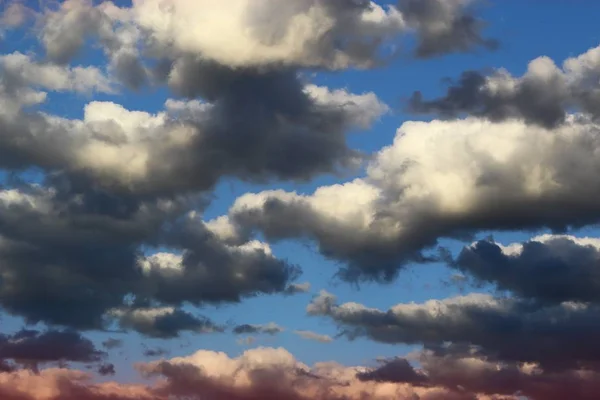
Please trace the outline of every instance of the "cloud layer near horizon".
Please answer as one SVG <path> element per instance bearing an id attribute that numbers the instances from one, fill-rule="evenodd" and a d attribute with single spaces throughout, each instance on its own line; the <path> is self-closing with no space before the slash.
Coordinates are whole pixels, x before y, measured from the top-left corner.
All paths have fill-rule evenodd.
<path id="1" fill-rule="evenodd" d="M 427 100 L 417 92 L 408 104 L 412 112 L 437 115 L 442 119 L 402 122 L 392 143 L 369 155 L 348 145 L 349 134 L 368 130 L 391 109 L 373 92 L 353 93 L 348 89 L 317 85 L 312 74 L 378 69 L 402 54 L 418 59 L 498 47 L 498 42 L 485 36 L 475 0 L 401 0 L 386 7 L 367 0 L 179 0 L 137 0 L 126 6 L 83 0 L 69 0 L 35 10 L 13 1 L 0 14 L 0 34 L 32 32 L 39 52 L 15 50 L 0 56 L 0 309 L 29 323 L 46 325 L 46 331 L 27 329 L 0 335 L 0 398 L 9 400 L 110 399 L 164 400 L 174 398 L 337 400 L 513 400 L 596 399 L 600 380 L 599 239 L 563 233 L 600 222 L 600 139 L 600 47 L 593 48 L 558 65 L 545 55 L 533 60 L 520 78 L 500 68 L 490 75 L 468 70 L 441 97 Z M 323 290 L 309 304 L 306 312 L 340 328 L 336 340 L 364 338 L 383 343 L 418 345 L 422 350 L 372 366 L 349 367 L 330 362 L 305 365 L 283 348 L 253 348 L 236 357 L 204 349 L 189 356 L 137 364 L 149 384 L 96 383 L 91 375 L 65 364 L 80 363 L 106 377 L 116 369 L 83 333 L 117 329 L 156 339 L 174 339 L 185 333 L 205 334 L 229 331 L 237 335 L 276 335 L 288 330 L 277 323 L 259 324 L 254 321 L 214 321 L 194 309 L 236 303 L 261 295 L 291 296 L 311 292 L 311 283 L 299 281 L 303 266 L 277 256 L 270 245 L 287 239 L 311 241 L 322 255 L 340 263 L 337 275 L 348 282 L 390 283 L 411 263 L 443 262 L 466 279 L 493 286 L 497 293 L 476 293 L 379 309 L 354 302 L 339 303 L 336 296 Z M 225 215 L 210 219 L 205 216 L 216 186 L 229 179 L 253 184 L 304 183 L 325 175 L 343 178 L 365 167 L 363 176 L 316 188 L 311 194 L 276 189 L 245 194 L 235 200 Z M 166 94 L 161 106 L 154 110 L 129 108 L 119 102 L 124 91 L 142 95 L 155 90 Z M 553 230 L 520 243 L 500 244 L 492 238 L 477 240 L 482 231 Z M 288 331 L 300 338 L 330 344 L 333 337 L 297 327 Z M 456 255 L 439 246 L 444 238 L 473 242 Z M 90 44 L 102 62 L 93 66 L 79 64 Z M 80 101 L 80 108 L 61 113 L 58 106 L 66 98 Z M 166 356 L 167 350 L 145 348 L 147 357 Z M 102 344 L 112 350 L 123 343 L 113 337 Z M 253 337 L 244 336 L 242 343 L 253 344 Z"/>

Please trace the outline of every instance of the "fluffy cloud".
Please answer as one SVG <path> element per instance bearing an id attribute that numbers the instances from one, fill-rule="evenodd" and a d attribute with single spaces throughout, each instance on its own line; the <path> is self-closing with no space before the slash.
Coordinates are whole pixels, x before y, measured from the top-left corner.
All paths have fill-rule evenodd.
<path id="1" fill-rule="evenodd" d="M 144 374 L 161 378 L 146 386 L 121 384 L 113 382 L 94 384 L 89 375 L 80 371 L 63 369 L 44 369 L 38 375 L 26 370 L 0 373 L 0 394 L 4 400 L 46 400 L 71 399 L 94 400 L 163 400 L 176 397 L 196 399 L 210 395 L 213 399 L 244 400 L 270 398 L 336 400 L 357 400 L 366 398 L 380 400 L 442 400 L 515 400 L 525 397 L 534 400 L 557 400 L 567 398 L 590 400 L 597 398 L 598 377 L 596 372 L 576 369 L 562 372 L 546 371 L 533 364 L 502 363 L 481 358 L 467 351 L 448 353 L 428 350 L 410 355 L 411 359 L 419 361 L 420 368 L 413 367 L 406 359 L 398 358 L 384 361 L 377 367 L 347 367 L 328 361 L 309 366 L 298 361 L 283 348 L 259 348 L 247 351 L 237 357 L 230 357 L 223 353 L 208 351 L 199 351 L 189 356 L 136 365 Z"/>
<path id="2" fill-rule="evenodd" d="M 599 125 L 574 114 L 565 124 L 551 130 L 514 120 L 498 123 L 476 118 L 452 121 L 406 122 L 399 129 L 393 144 L 381 150 L 371 163 L 364 178 L 343 184 L 321 187 L 312 194 L 305 195 L 277 190 L 245 195 L 238 199 L 229 211 L 230 223 L 241 228 L 258 230 L 271 240 L 302 237 L 314 240 L 323 254 L 346 263 L 340 276 L 351 279 L 362 278 L 392 279 L 402 264 L 408 261 L 426 261 L 430 259 L 423 251 L 436 245 L 439 238 L 467 238 L 480 230 L 509 230 L 546 228 L 560 230 L 592 224 L 598 221 L 600 210 L 593 200 L 600 191 L 596 177 Z"/>
<path id="3" fill-rule="evenodd" d="M 452 265 L 469 275 L 479 280 L 497 285 L 498 289 L 510 291 L 518 296 L 548 303 L 558 303 L 568 301 L 599 303 L 598 286 L 600 282 L 600 240 L 595 238 L 580 238 L 563 235 L 545 235 L 535 237 L 524 243 L 516 243 L 505 246 L 490 240 L 482 240 L 464 248 Z"/>
<path id="4" fill-rule="evenodd" d="M 30 322 L 42 321 L 52 324 L 89 329 L 106 327 L 107 310 L 123 308 L 126 296 L 133 296 L 138 304 L 156 301 L 176 306 L 188 301 L 198 305 L 203 303 L 235 302 L 258 293 L 282 293 L 298 272 L 298 268 L 276 259 L 267 247 L 255 242 L 229 245 L 219 239 L 198 219 L 180 215 L 190 205 L 171 201 L 145 202 L 111 195 L 84 187 L 82 192 L 73 187 L 58 185 L 52 188 L 28 187 L 0 190 L 0 219 L 2 230 L 0 245 L 0 304 L 8 312 L 25 317 Z M 191 318 L 179 312 L 161 318 L 158 326 L 174 334 L 173 328 L 190 329 Z M 140 248 L 158 243 L 160 238 L 165 245 L 169 244 L 180 251 L 179 256 L 167 253 L 141 254 Z M 169 221 L 169 229 L 163 229 Z"/>
<path id="5" fill-rule="evenodd" d="M 190 331 L 198 333 L 210 333 L 224 330 L 206 317 L 197 317 L 185 311 L 168 307 L 161 308 L 147 308 L 117 309 L 109 310 L 108 314 L 112 317 L 116 318 L 120 327 L 127 330 L 131 329 L 150 337 L 166 339 L 177 337 L 183 331 Z"/>
<path id="6" fill-rule="evenodd" d="M 0 71 L 2 71 L 2 79 L 7 84 L 18 86 L 25 86 L 29 85 L 53 91 L 71 91 L 84 93 L 101 92 L 109 93 L 113 92 L 110 80 L 97 67 L 82 67 L 80 66 L 72 68 L 53 64 L 36 62 L 31 56 L 16 52 L 5 55 L 0 55 Z"/>
<path id="7" fill-rule="evenodd" d="M 82 119 L 68 119 L 24 109 L 25 106 L 39 104 L 45 101 L 47 93 L 34 90 L 35 80 L 59 88 L 63 83 L 45 75 L 27 75 L 26 70 L 19 69 L 30 85 L 21 84 L 19 79 L 5 74 L 0 82 L 0 103 L 6 103 L 5 110 L 0 111 L 0 152 L 7 155 L 0 162 L 1 167 L 11 169 L 38 167 L 51 171 L 62 170 L 74 175 L 83 176 L 112 192 L 167 196 L 185 192 L 210 190 L 223 177 L 236 177 L 258 182 L 273 178 L 304 180 L 321 173 L 340 171 L 359 160 L 359 153 L 349 148 L 345 141 L 346 135 L 351 129 L 368 127 L 388 108 L 371 93 L 356 95 L 343 90 L 331 91 L 326 88 L 301 83 L 293 72 L 258 73 L 246 80 L 242 77 L 236 78 L 237 71 L 221 71 L 233 80 L 218 89 L 210 103 L 167 101 L 165 110 L 155 114 L 127 109 L 115 103 L 94 101 L 85 105 Z M 195 77 L 206 79 L 207 84 L 216 85 L 219 77 L 197 75 L 197 71 L 188 71 Z M 183 77 L 183 87 L 192 88 L 194 84 Z M 63 85 L 87 85 L 70 80 Z"/>
<path id="8" fill-rule="evenodd" d="M 42 370 L 38 375 L 25 371 L 17 371 L 9 373 L 0 373 L 0 395 L 6 400 L 56 400 L 60 399 L 103 400 L 164 400 L 174 398 L 199 399 L 208 396 L 217 400 L 243 400 L 280 398 L 300 400 L 316 399 L 321 400 L 357 400 L 367 398 L 377 400 L 442 400 L 515 400 L 517 397 L 471 392 L 464 389 L 430 385 L 426 387 L 402 383 L 373 382 L 357 378 L 357 372 L 369 370 L 364 367 L 346 367 L 335 363 L 327 362 L 308 366 L 297 361 L 290 353 L 283 349 L 261 348 L 247 351 L 233 359 L 223 353 L 200 351 L 190 356 L 137 365 L 143 374 L 161 377 L 149 386 L 120 384 L 113 382 L 94 384 L 90 375 L 75 370 L 57 369 Z"/>
<path id="9" fill-rule="evenodd" d="M 26 370 L 17 371 L 12 373 L 0 373 L 0 398 L 8 400 L 162 400 L 161 398 L 152 394 L 148 388 L 140 385 L 122 385 L 112 382 L 97 384 L 92 383 L 92 377 L 82 371 L 63 369 L 45 369 L 36 374 Z"/>
<path id="10" fill-rule="evenodd" d="M 216 399 L 238 399 L 279 398 L 303 400 L 308 399 L 330 400 L 337 399 L 357 400 L 366 398 L 378 400 L 407 399 L 419 398 L 425 400 L 449 399 L 456 400 L 478 399 L 483 400 L 492 398 L 440 387 L 423 388 L 401 383 L 394 384 L 370 382 L 359 380 L 356 375 L 364 367 L 345 367 L 335 363 L 318 363 L 311 367 L 299 362 L 288 352 L 281 348 L 260 348 L 247 351 L 235 358 L 230 358 L 226 354 L 208 351 L 200 351 L 190 356 L 140 366 L 141 370 L 148 374 L 158 374 L 168 377 L 169 383 L 159 392 L 193 397 L 195 393 L 208 393 Z"/>
<path id="11" fill-rule="evenodd" d="M 414 368 L 406 359 L 398 358 L 384 361 L 379 367 L 357 374 L 360 379 L 369 381 L 386 382 L 410 382 L 427 387 L 443 387 L 470 392 L 496 394 L 496 399 L 509 399 L 556 400 L 567 398 L 586 400 L 593 399 L 598 388 L 598 373 L 592 370 L 570 370 L 561 372 L 544 370 L 535 364 L 521 364 L 491 361 L 466 351 L 450 354 L 437 351 L 423 351 L 410 357 L 419 361 L 420 369 Z"/>
<path id="12" fill-rule="evenodd" d="M 416 57 L 426 58 L 449 52 L 466 52 L 478 47 L 483 47 L 489 49 L 495 49 L 499 44 L 497 40 L 484 38 L 481 33 L 486 24 L 468 11 L 470 7 L 476 0 L 398 0 L 399 8 L 406 20 L 407 24 L 417 31 L 417 45 L 415 52 Z"/>
<path id="13" fill-rule="evenodd" d="M 34 366 L 40 363 L 60 361 L 87 362 L 96 362 L 101 361 L 105 354 L 95 348 L 94 344 L 89 340 L 83 337 L 79 333 L 72 331 L 62 331 L 50 330 L 43 332 L 32 330 L 22 330 L 11 335 L 0 334 L 0 360 L 13 360 L 19 363 L 29 366 Z"/>
<path id="14" fill-rule="evenodd" d="M 597 322 L 600 309 L 596 306 L 572 302 L 566 302 L 550 306 L 541 306 L 534 302 L 525 302 L 510 298 L 495 298 L 490 295 L 476 293 L 442 300 L 431 300 L 421 304 L 409 303 L 396 305 L 387 310 L 372 309 L 357 303 L 337 304 L 336 297 L 323 291 L 306 307 L 309 315 L 326 316 L 339 326 L 342 334 L 350 338 L 363 337 L 386 343 L 422 344 L 431 347 L 440 347 L 446 343 L 474 345 L 478 355 L 497 360 L 513 362 L 532 362 L 554 370 L 590 365 L 595 365 L 600 356 L 600 349 L 594 339 L 600 329 Z"/>
<path id="15" fill-rule="evenodd" d="M 117 46 L 138 41 L 145 44 L 147 55 L 196 55 L 223 65 L 239 68 L 247 67 L 256 68 L 273 66 L 338 69 L 353 67 L 368 68 L 380 62 L 380 51 L 402 34 L 415 33 L 418 39 L 417 56 L 427 56 L 469 50 L 481 45 L 489 47 L 493 43 L 481 37 L 482 22 L 470 12 L 470 4 L 474 0 L 430 0 L 419 3 L 411 0 L 401 0 L 397 6 L 384 7 L 372 1 L 362 0 L 348 2 L 335 0 L 286 1 L 276 0 L 260 0 L 256 2 L 245 0 L 234 0 L 226 6 L 216 5 L 208 0 L 167 3 L 157 0 L 135 1 L 131 7 L 117 7 L 111 2 L 105 2 L 97 6 L 86 0 L 68 0 L 57 10 L 48 10 L 40 16 L 44 22 L 42 38 L 50 58 L 65 63 L 80 50 L 86 37 L 96 36 L 110 55 Z"/>
<path id="16" fill-rule="evenodd" d="M 476 71 L 465 71 L 459 80 L 450 86 L 446 95 L 435 100 L 423 100 L 421 93 L 415 93 L 410 102 L 410 110 L 420 113 L 437 113 L 447 116 L 455 116 L 465 113 L 488 118 L 495 121 L 500 121 L 515 117 L 531 123 L 551 128 L 565 122 L 568 116 L 568 110 L 576 108 L 590 115 L 595 119 L 599 118 L 600 100 L 600 47 L 595 47 L 576 57 L 566 59 L 560 68 L 549 58 L 544 56 L 537 58 L 529 63 L 526 73 L 521 77 L 513 77 L 507 70 L 499 69 L 488 77 Z"/>

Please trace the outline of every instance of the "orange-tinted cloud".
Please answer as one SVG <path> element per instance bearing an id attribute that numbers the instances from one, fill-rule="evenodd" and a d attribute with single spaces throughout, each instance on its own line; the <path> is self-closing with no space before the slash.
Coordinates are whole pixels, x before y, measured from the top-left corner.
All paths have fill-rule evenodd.
<path id="1" fill-rule="evenodd" d="M 412 367 L 407 363 L 402 363 L 402 368 L 388 368 L 385 375 L 372 373 L 376 370 L 360 367 L 348 367 L 332 362 L 317 363 L 311 366 L 301 363 L 284 348 L 257 348 L 245 352 L 237 357 L 211 351 L 199 351 L 189 356 L 148 363 L 141 363 L 136 366 L 142 374 L 153 379 L 148 385 L 115 383 L 96 383 L 91 375 L 82 371 L 67 369 L 46 369 L 37 374 L 28 370 L 22 370 L 0 373 L 0 400 L 169 400 L 176 399 L 197 400 L 209 398 L 215 400 L 448 400 L 517 400 L 521 394 L 532 400 L 594 400 L 600 391 L 600 372 L 587 371 L 546 372 L 533 365 L 508 366 L 468 356 L 447 357 L 424 351 L 420 356 L 421 368 L 414 370 L 421 378 L 408 382 L 394 375 L 395 371 L 405 377 Z M 395 359 L 396 366 L 401 364 Z"/>

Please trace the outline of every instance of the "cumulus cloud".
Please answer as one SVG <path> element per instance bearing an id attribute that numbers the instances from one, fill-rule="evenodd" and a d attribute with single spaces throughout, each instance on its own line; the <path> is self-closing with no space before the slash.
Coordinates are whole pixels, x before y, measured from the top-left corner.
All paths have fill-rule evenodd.
<path id="1" fill-rule="evenodd" d="M 464 248 L 452 265 L 467 274 L 481 281 L 495 284 L 498 289 L 509 291 L 520 297 L 553 304 L 569 301 L 598 304 L 600 298 L 598 297 L 600 248 L 600 240 L 596 238 L 580 238 L 567 235 L 541 235 L 522 243 L 515 243 L 505 246 L 490 240 L 482 240 Z"/>
<path id="2" fill-rule="evenodd" d="M 76 370 L 58 369 L 46 369 L 37 374 L 26 371 L 17 371 L 10 373 L 0 373 L 0 395 L 6 400 L 68 400 L 72 399 L 91 400 L 164 400 L 173 398 L 200 399 L 209 396 L 216 400 L 240 400 L 281 398 L 300 400 L 357 400 L 367 398 L 377 400 L 477 400 L 517 400 L 512 396 L 501 396 L 467 391 L 463 388 L 429 387 L 412 385 L 407 383 L 373 382 L 357 378 L 357 372 L 369 370 L 364 367 L 347 367 L 331 362 L 318 363 L 312 366 L 302 364 L 284 349 L 261 348 L 247 351 L 238 357 L 229 357 L 224 353 L 200 351 L 190 356 L 137 365 L 145 375 L 156 376 L 161 378 L 145 386 L 141 385 L 121 384 L 115 382 L 93 383 L 90 375 Z"/>
<path id="3" fill-rule="evenodd" d="M 422 58 L 427 58 L 449 52 L 467 52 L 479 47 L 490 49 L 496 49 L 500 43 L 496 40 L 482 37 L 482 31 L 485 27 L 485 23 L 471 12 L 471 5 L 477 2 L 473 0 L 398 0 L 399 8 L 408 25 L 417 31 L 417 46 L 415 50 L 415 56 Z"/>
<path id="4" fill-rule="evenodd" d="M 157 301 L 178 306 L 188 301 L 198 305 L 203 303 L 236 302 L 245 297 L 263 293 L 283 292 L 299 269 L 276 259 L 266 247 L 253 242 L 232 246 L 220 240 L 197 218 L 182 217 L 181 225 L 175 222 L 190 203 L 174 201 L 155 201 L 145 202 L 112 195 L 85 187 L 80 191 L 72 186 L 57 185 L 53 187 L 25 187 L 0 191 L 0 219 L 2 226 L 0 245 L 0 303 L 7 312 L 25 317 L 30 322 L 41 322 L 86 329 L 104 328 L 107 323 L 107 310 L 123 308 L 126 296 L 133 296 L 138 302 Z M 171 245 L 180 251 L 179 255 L 156 253 L 140 254 L 140 246 L 156 244 L 161 237 L 163 245 Z M 191 320 L 179 312 L 163 319 L 165 329 L 177 320 L 189 329 Z M 169 221 L 169 229 L 163 229 Z"/>
<path id="5" fill-rule="evenodd" d="M 424 100 L 421 92 L 416 92 L 412 97 L 409 104 L 412 111 L 419 113 L 437 113 L 449 118 L 466 113 L 500 121 L 512 118 L 520 118 L 526 122 L 551 128 L 563 123 L 568 119 L 568 112 L 575 108 L 595 119 L 599 118 L 600 92 L 599 78 L 600 74 L 600 47 L 595 47 L 578 56 L 566 59 L 560 68 L 550 57 L 543 56 L 535 59 L 529 63 L 526 73 L 520 77 L 514 77 L 506 69 L 499 69 L 487 76 L 477 71 L 465 71 L 458 81 L 451 84 L 445 96 L 431 100 Z"/>
<path id="6" fill-rule="evenodd" d="M 296 238 L 311 238 L 325 256 L 345 262 L 340 274 L 343 278 L 392 279 L 402 265 L 409 261 L 423 262 L 433 259 L 424 250 L 434 248 L 440 238 L 468 239 L 476 232 L 484 230 L 510 230 L 547 228 L 558 231 L 598 222 L 600 210 L 593 200 L 600 189 L 596 181 L 598 138 L 599 125 L 573 114 L 564 125 L 551 130 L 516 120 L 494 123 L 476 117 L 453 121 L 406 122 L 399 129 L 393 144 L 382 149 L 373 159 L 365 177 L 347 183 L 321 187 L 309 195 L 276 190 L 244 195 L 237 199 L 229 212 L 230 223 L 242 231 L 253 230 L 261 232 L 269 240 Z"/>
<path id="7" fill-rule="evenodd" d="M 92 383 L 92 376 L 81 371 L 65 369 L 46 369 L 36 373 L 26 370 L 0 374 L 0 398 L 8 400 L 157 400 L 161 399 L 150 392 L 148 388 L 141 385 L 122 385 L 112 382 L 98 384 Z"/>
<path id="8" fill-rule="evenodd" d="M 71 91 L 85 93 L 99 92 L 112 93 L 113 91 L 110 80 L 105 76 L 103 72 L 96 67 L 84 67 L 78 66 L 73 68 L 49 63 L 37 62 L 29 55 L 17 52 L 13 52 L 12 54 L 0 55 L 0 69 L 2 72 L 2 79 L 12 85 L 31 86 L 53 91 Z"/>
<path id="9" fill-rule="evenodd" d="M 17 169 L 36 167 L 51 171 L 65 170 L 70 174 L 82 175 L 113 192 L 141 195 L 172 196 L 179 193 L 210 190 L 223 177 L 236 177 L 256 182 L 272 179 L 294 179 L 305 180 L 322 173 L 339 172 L 354 165 L 361 155 L 347 146 L 345 137 L 349 131 L 368 127 L 388 110 L 373 93 L 356 94 L 305 84 L 292 72 L 259 73 L 236 77 L 241 72 L 208 66 L 208 75 L 195 70 L 188 71 L 193 79 L 206 79 L 207 84 L 219 86 L 206 103 L 175 101 L 166 101 L 165 110 L 154 114 L 126 108 L 110 101 L 93 101 L 85 105 L 82 119 L 69 119 L 32 110 L 24 110 L 24 106 L 42 104 L 48 95 L 35 89 L 35 81 L 58 88 L 68 84 L 88 88 L 91 83 L 58 80 L 43 74 L 26 74 L 28 70 L 18 69 L 17 77 L 5 74 L 0 82 L 0 101 L 7 106 L 0 114 L 0 152 L 7 154 L 0 163 L 2 168 Z M 182 87 L 192 90 L 195 84 L 183 77 Z M 27 77 L 28 85 L 19 82 Z M 232 81 L 218 84 L 223 79 Z"/>
<path id="10" fill-rule="evenodd" d="M 410 355 L 419 362 L 420 368 L 413 367 L 406 359 L 398 358 L 384 361 L 380 366 L 358 374 L 359 378 L 363 380 L 382 382 L 411 382 L 428 387 L 445 387 L 470 392 L 495 394 L 497 399 L 519 399 L 526 398 L 534 400 L 550 400 L 568 398 L 586 400 L 594 398 L 594 392 L 598 390 L 597 372 L 590 370 L 570 370 L 561 372 L 544 370 L 535 364 L 524 364 L 499 362 L 479 357 L 465 349 L 461 352 L 445 352 L 428 350 Z"/>
<path id="11" fill-rule="evenodd" d="M 211 333 L 224 330 L 206 317 L 197 317 L 188 312 L 170 307 L 162 307 L 160 308 L 145 308 L 117 309 L 109 310 L 109 316 L 117 319 L 118 323 L 121 328 L 134 330 L 150 337 L 166 339 L 177 337 L 183 331 L 190 331 L 198 333 Z"/>
<path id="12" fill-rule="evenodd" d="M 364 367 L 346 367 L 332 362 L 320 363 L 309 366 L 298 361 L 283 348 L 259 348 L 246 351 L 238 357 L 232 358 L 223 353 L 208 351 L 200 351 L 190 356 L 142 365 L 138 367 L 147 374 L 158 374 L 166 377 L 170 380 L 161 393 L 177 394 L 181 396 L 192 396 L 197 393 L 208 393 L 216 399 L 256 399 L 260 398 L 311 399 L 327 400 L 340 399 L 356 400 L 366 398 L 378 400 L 407 399 L 419 398 L 424 400 L 445 399 L 461 400 L 474 399 L 482 400 L 491 398 L 440 387 L 418 387 L 408 384 L 399 383 L 395 384 L 370 382 L 359 380 L 356 375 Z"/>
<path id="13" fill-rule="evenodd" d="M 512 298 L 495 298 L 491 295 L 474 293 L 442 300 L 432 300 L 419 304 L 414 303 L 398 304 L 387 310 L 374 309 L 358 303 L 338 304 L 335 295 L 322 291 L 307 307 L 308 314 L 327 317 L 339 327 L 341 333 L 351 339 L 365 337 L 384 343 L 420 344 L 430 347 L 438 347 L 447 343 L 475 346 L 480 356 L 503 361 L 536 363 L 550 369 L 557 370 L 595 364 L 600 356 L 598 347 L 594 338 L 600 328 L 597 321 L 600 310 L 597 306 L 573 302 L 565 302 L 555 305 L 545 306 Z"/>
<path id="14" fill-rule="evenodd" d="M 516 400 L 525 397 L 534 400 L 557 400 L 566 398 L 592 400 L 597 397 L 598 377 L 596 372 L 587 370 L 547 371 L 534 364 L 503 363 L 478 357 L 466 348 L 462 351 L 427 350 L 412 354 L 410 358 L 419 362 L 419 367 L 414 367 L 404 357 L 385 360 L 375 367 L 356 366 L 348 367 L 330 362 L 317 363 L 311 366 L 302 363 L 283 348 L 260 348 L 247 351 L 236 357 L 231 357 L 223 353 L 201 350 L 189 356 L 154 362 L 138 364 L 137 368 L 145 375 L 160 378 L 144 386 L 113 383 L 93 383 L 90 375 L 76 370 L 58 369 L 45 369 L 36 374 L 26 370 L 0 373 L 0 395 L 9 400 L 56 400 L 60 399 L 105 400 L 163 400 L 176 397 L 199 399 L 208 395 L 215 399 L 242 400 L 269 398 L 335 400 L 357 400 L 366 398 L 380 400 Z"/>
<path id="15" fill-rule="evenodd" d="M 49 330 L 42 332 L 34 330 L 26 330 L 24 329 L 10 335 L 0 334 L 0 360 L 4 361 L 9 360 L 28 366 L 35 366 L 40 363 L 72 361 L 75 362 L 100 362 L 106 354 L 96 349 L 95 345 L 88 339 L 73 331 L 67 331 Z"/>

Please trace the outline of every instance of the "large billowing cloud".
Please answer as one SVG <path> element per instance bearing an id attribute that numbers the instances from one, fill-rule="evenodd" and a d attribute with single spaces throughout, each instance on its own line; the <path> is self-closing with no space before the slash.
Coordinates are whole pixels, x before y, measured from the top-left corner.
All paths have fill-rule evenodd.
<path id="1" fill-rule="evenodd" d="M 314 240 L 323 254 L 346 263 L 341 277 L 391 279 L 403 263 L 410 260 L 423 261 L 428 259 L 423 250 L 435 246 L 441 237 L 468 238 L 477 231 L 486 230 L 550 229 L 559 230 L 596 223 L 600 216 L 600 209 L 594 199 L 600 192 L 596 176 L 600 166 L 596 153 L 600 147 L 598 125 L 579 115 L 571 115 L 566 123 L 554 129 L 548 129 L 514 120 L 498 123 L 476 118 L 452 121 L 406 122 L 399 129 L 393 144 L 381 150 L 372 161 L 365 177 L 344 184 L 320 187 L 313 194 L 302 195 L 293 192 L 271 191 L 241 196 L 229 210 L 230 225 L 261 231 L 268 239 L 307 238 Z"/>
<path id="2" fill-rule="evenodd" d="M 300 272 L 298 267 L 276 258 L 267 244 L 250 239 L 249 233 L 225 218 L 203 222 L 201 215 L 211 191 L 223 177 L 263 183 L 275 179 L 304 181 L 324 173 L 336 173 L 357 165 L 365 156 L 346 144 L 348 133 L 369 127 L 389 109 L 372 93 L 357 94 L 315 85 L 308 78 L 313 71 L 375 68 L 395 54 L 400 37 L 415 34 L 422 50 L 435 40 L 437 48 L 418 52 L 420 56 L 470 50 L 485 43 L 468 1 L 428 1 L 425 8 L 406 2 L 386 8 L 369 1 L 309 0 L 237 0 L 230 2 L 140 0 L 122 8 L 110 2 L 70 0 L 35 11 L 23 5 L 7 7 L 1 16 L 7 30 L 28 34 L 27 21 L 35 19 L 35 35 L 44 50 L 35 56 L 17 51 L 0 56 L 0 169 L 13 177 L 0 191 L 0 307 L 11 314 L 24 317 L 28 321 L 81 329 L 103 329 L 114 323 L 152 336 L 171 337 L 183 330 L 204 331 L 214 323 L 181 311 L 181 306 L 234 302 L 260 294 L 290 294 L 309 290 L 293 282 Z M 162 110 L 151 112 L 129 109 L 117 103 L 118 97 L 86 102 L 80 116 L 52 114 L 54 91 L 68 97 L 101 93 L 110 96 L 146 85 L 166 86 L 173 98 L 166 99 Z M 90 42 L 105 54 L 105 66 L 71 65 Z M 32 168 L 37 172 L 32 184 Z"/>
<path id="3" fill-rule="evenodd" d="M 25 317 L 30 322 L 41 322 L 86 329 L 106 327 L 115 315 L 106 312 L 125 306 L 125 296 L 135 296 L 134 307 L 150 302 L 166 303 L 174 306 L 189 302 L 198 305 L 204 303 L 235 302 L 258 293 L 284 292 L 290 280 L 298 274 L 298 268 L 276 259 L 267 247 L 257 242 L 229 245 L 210 230 L 210 226 L 192 215 L 181 216 L 180 212 L 187 209 L 187 201 L 180 203 L 176 201 L 141 202 L 88 189 L 79 192 L 73 187 L 57 185 L 51 188 L 25 187 L 0 191 L 0 225 L 2 229 L 0 244 L 0 304 L 8 312 Z M 175 328 L 191 329 L 192 317 L 179 313 L 163 316 L 159 325 L 173 336 Z M 162 252 L 142 254 L 138 246 L 151 246 L 161 242 L 172 246 L 174 254 Z M 125 323 L 129 327 L 156 334 L 157 330 L 148 330 L 135 323 Z M 129 313 L 120 315 L 121 322 L 136 321 L 125 318 Z M 169 221 L 169 229 L 163 229 Z M 202 325 L 197 321 L 195 327 Z"/>
<path id="4" fill-rule="evenodd" d="M 436 113 L 449 117 L 466 113 L 500 121 L 516 117 L 530 123 L 551 127 L 564 123 L 570 109 L 577 108 L 597 119 L 600 115 L 600 47 L 595 47 L 576 57 L 568 58 L 560 68 L 550 58 L 543 56 L 530 62 L 526 72 L 522 77 L 514 77 L 506 70 L 500 69 L 488 76 L 476 71 L 464 72 L 458 82 L 453 83 L 445 96 L 432 100 L 423 100 L 421 93 L 415 93 L 410 102 L 411 110 L 420 113 Z"/>

